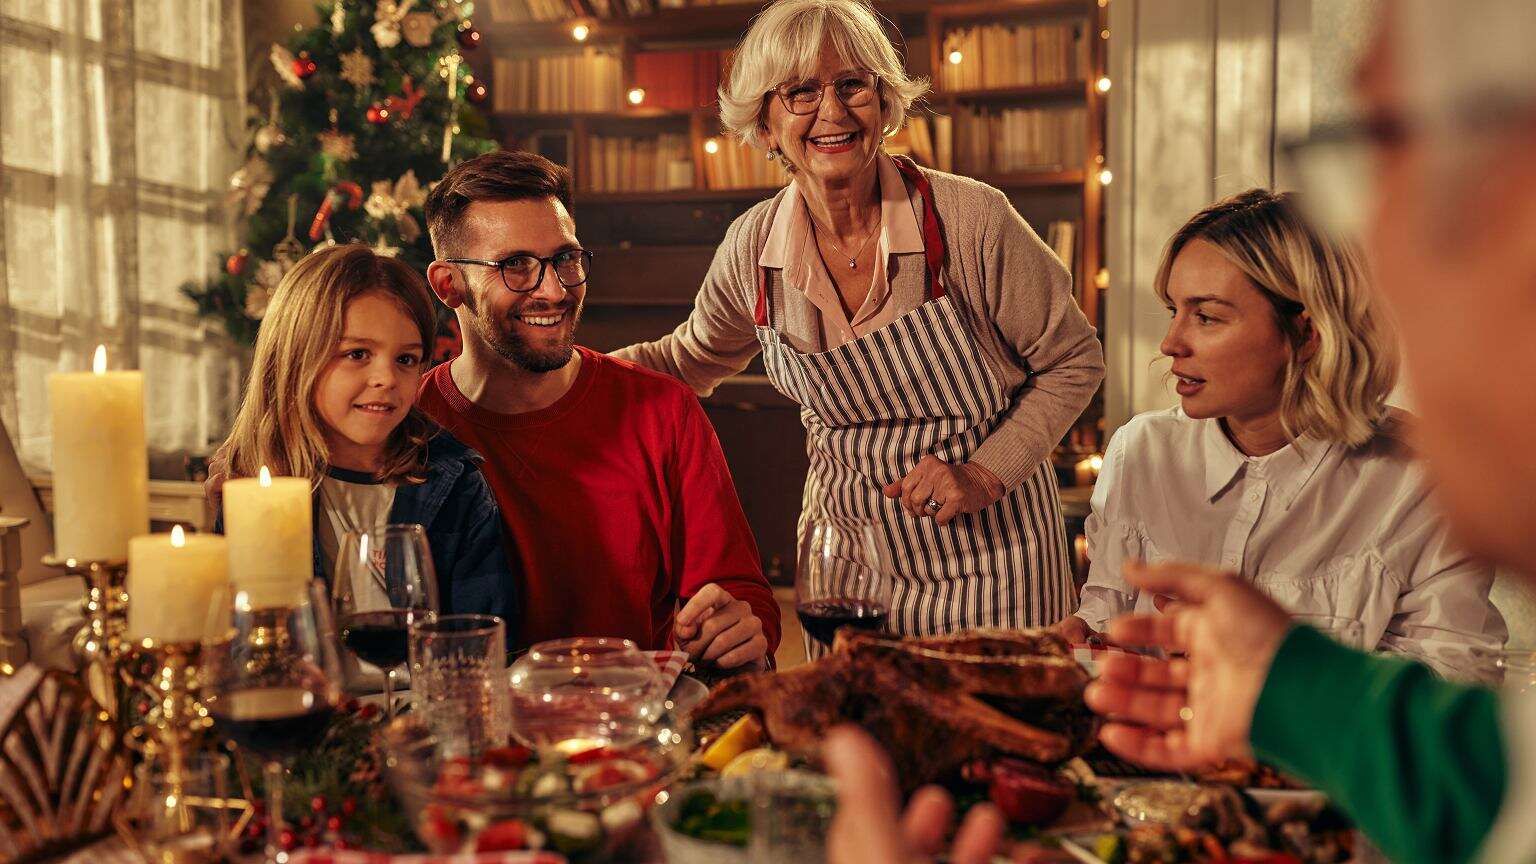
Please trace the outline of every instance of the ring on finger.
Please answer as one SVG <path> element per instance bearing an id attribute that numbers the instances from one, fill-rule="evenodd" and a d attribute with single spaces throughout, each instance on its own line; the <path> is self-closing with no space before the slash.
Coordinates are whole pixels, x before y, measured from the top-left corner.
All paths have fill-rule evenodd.
<path id="1" fill-rule="evenodd" d="M 929 498 L 925 504 L 923 509 L 930 514 L 937 514 L 942 508 L 944 504 L 933 498 Z"/>

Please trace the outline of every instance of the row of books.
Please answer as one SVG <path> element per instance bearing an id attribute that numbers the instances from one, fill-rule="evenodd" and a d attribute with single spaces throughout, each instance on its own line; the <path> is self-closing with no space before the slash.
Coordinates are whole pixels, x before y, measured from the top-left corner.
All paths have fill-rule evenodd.
<path id="1" fill-rule="evenodd" d="M 494 110 L 500 112 L 530 112 L 547 113 L 572 111 L 587 112 L 619 111 L 623 102 L 623 65 L 620 55 L 588 48 L 579 52 L 535 57 L 496 57 L 493 62 L 492 90 Z"/>
<path id="2" fill-rule="evenodd" d="M 788 183 L 789 177 L 777 161 L 767 160 L 763 151 L 748 147 L 729 137 L 721 136 L 710 140 L 716 142 L 718 149 L 713 153 L 708 152 L 708 146 L 703 158 L 706 187 L 710 189 L 750 189 L 782 186 Z"/>
<path id="3" fill-rule="evenodd" d="M 729 52 L 720 50 L 682 50 L 678 51 L 642 51 L 633 55 L 633 86 L 645 90 L 644 105 L 651 107 L 680 110 L 688 110 L 712 106 L 716 103 L 722 72 L 728 62 Z"/>
<path id="4" fill-rule="evenodd" d="M 956 165 L 961 173 L 977 174 L 1069 169 L 1083 166 L 1086 160 L 1087 132 L 1087 113 L 1083 106 L 992 110 L 959 107 L 955 116 L 959 146 Z"/>
<path id="5" fill-rule="evenodd" d="M 1083 22 L 1029 25 L 1017 24 L 994 24 L 956 28 L 947 32 L 944 37 L 940 76 L 942 87 L 948 90 L 966 90 L 1067 83 L 1085 80 L 1092 70 L 1089 50 L 1092 36 Z"/>
<path id="6" fill-rule="evenodd" d="M 885 150 L 894 155 L 908 155 L 920 165 L 951 173 L 954 169 L 953 154 L 953 122 L 951 117 L 943 115 L 924 116 L 909 114 L 903 128 L 894 135 L 886 139 Z"/>
<path id="7" fill-rule="evenodd" d="M 492 21 L 514 23 L 530 21 L 548 22 L 590 17 L 606 19 L 643 17 L 654 13 L 659 9 L 686 8 L 690 6 L 721 5 L 736 3 L 758 3 L 762 0 L 670 0 L 483 0 L 488 6 L 488 13 Z"/>
<path id="8" fill-rule="evenodd" d="M 1075 258 L 1078 228 L 1076 222 L 1063 220 L 1049 222 L 1045 239 L 1047 244 L 1074 275 L 1074 284 L 1076 284 L 1076 265 Z"/>
<path id="9" fill-rule="evenodd" d="M 652 136 L 592 136 L 588 139 L 587 182 L 591 191 L 600 193 L 661 191 L 693 188 L 694 172 L 689 136 L 680 134 L 661 134 Z"/>

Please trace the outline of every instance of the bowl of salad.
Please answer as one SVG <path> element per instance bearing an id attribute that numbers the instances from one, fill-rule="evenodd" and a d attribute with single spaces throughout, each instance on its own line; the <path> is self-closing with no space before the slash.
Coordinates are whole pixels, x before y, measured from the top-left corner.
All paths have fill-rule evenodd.
<path id="1" fill-rule="evenodd" d="M 558 851 L 576 864 L 607 860 L 634 837 L 659 791 L 675 780 L 686 766 L 694 741 L 687 720 L 665 717 L 657 721 L 609 725 L 603 739 L 585 739 L 535 751 L 511 742 L 470 757 L 445 755 L 441 742 L 417 719 L 408 714 L 397 718 L 381 730 L 386 778 L 414 824 L 417 835 L 432 852 L 443 854 L 531 849 Z"/>
<path id="2" fill-rule="evenodd" d="M 826 836 L 835 808 L 835 788 L 829 777 L 805 771 L 763 771 L 740 776 L 719 777 L 678 784 L 660 793 L 649 817 L 669 864 L 747 864 L 750 848 L 761 849 L 760 860 L 783 861 L 822 860 Z"/>

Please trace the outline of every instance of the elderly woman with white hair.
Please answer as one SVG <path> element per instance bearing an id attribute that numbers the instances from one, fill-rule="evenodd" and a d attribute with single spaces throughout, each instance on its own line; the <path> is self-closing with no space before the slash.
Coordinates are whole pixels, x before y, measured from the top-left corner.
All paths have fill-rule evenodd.
<path id="1" fill-rule="evenodd" d="M 1123 572 L 1128 561 L 1189 561 L 1238 573 L 1303 621 L 1358 647 L 1409 655 L 1452 677 L 1477 677 L 1486 651 L 1502 647 L 1507 629 L 1489 597 L 1494 572 L 1449 541 L 1449 530 L 1404 439 L 1406 417 L 1386 405 L 1397 378 L 1396 340 L 1366 284 L 1365 264 L 1354 247 L 1308 225 L 1291 194 L 1254 189 L 1215 203 L 1191 218 L 1171 239 L 1152 286 L 1172 318 L 1160 349 L 1169 359 L 1181 406 L 1136 416 L 1114 435 L 1094 494 L 1087 529 L 1092 563 L 1079 610 L 1059 627 L 1069 638 L 1082 639 L 1125 611 L 1154 612 L 1155 599 L 1128 585 Z"/>
<path id="2" fill-rule="evenodd" d="M 721 119 L 733 134 L 786 165 L 793 182 L 731 224 L 686 322 L 660 340 L 623 349 L 618 355 L 679 378 L 704 395 L 761 352 L 773 386 L 802 406 L 810 460 L 801 521 L 802 543 L 808 517 L 872 520 L 894 582 L 889 627 L 900 634 L 933 634 L 974 626 L 1028 626 L 1052 623 L 1071 611 L 1074 597 L 1056 483 L 1046 457 L 1090 400 L 1103 376 L 1102 347 L 1073 300 L 1070 275 L 998 190 L 970 179 L 917 167 L 880 149 L 928 85 L 909 76 L 871 7 L 859 0 L 779 0 L 759 15 L 735 52 L 730 78 L 720 91 Z"/>

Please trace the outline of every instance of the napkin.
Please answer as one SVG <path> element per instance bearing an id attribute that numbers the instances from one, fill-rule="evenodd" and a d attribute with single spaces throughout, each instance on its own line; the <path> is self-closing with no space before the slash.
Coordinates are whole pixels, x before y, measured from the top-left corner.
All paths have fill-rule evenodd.
<path id="1" fill-rule="evenodd" d="M 682 651 L 668 650 L 646 652 L 652 659 L 659 671 L 665 685 L 665 691 L 670 692 L 689 660 L 688 654 Z"/>
<path id="2" fill-rule="evenodd" d="M 391 855 L 387 853 L 352 850 L 305 849 L 291 853 L 289 859 L 290 864 L 567 864 L 567 859 L 559 854 L 543 851 L 519 851 L 434 855 L 412 854 Z"/>

